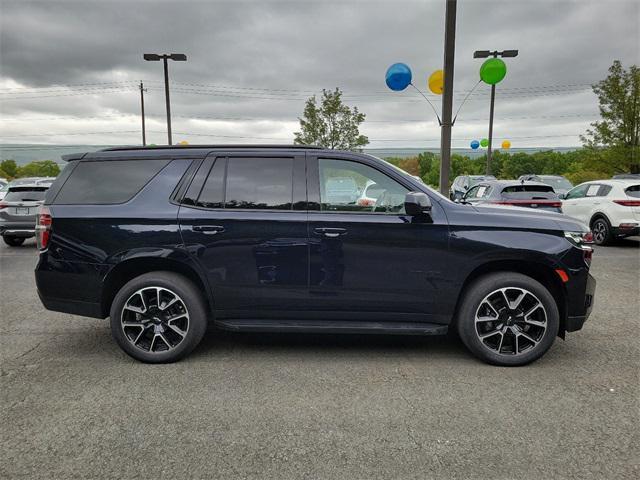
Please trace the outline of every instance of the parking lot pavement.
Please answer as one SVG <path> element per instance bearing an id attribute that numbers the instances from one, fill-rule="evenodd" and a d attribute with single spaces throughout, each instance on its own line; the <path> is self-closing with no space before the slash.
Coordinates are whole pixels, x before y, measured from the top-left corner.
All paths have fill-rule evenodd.
<path id="1" fill-rule="evenodd" d="M 638 478 L 639 406 L 640 240 L 634 239 L 615 247 L 597 248 L 592 271 L 598 282 L 594 312 L 583 330 L 558 340 L 542 360 L 523 368 L 494 368 L 472 358 L 455 338 L 230 334 L 210 330 L 202 345 L 189 357 L 178 364 L 153 366 L 137 363 L 122 353 L 110 337 L 107 322 L 47 312 L 38 301 L 33 276 L 36 254 L 33 241 L 20 248 L 0 247 L 0 318 L 1 392 L 0 477 L 5 478 L 361 478 Z"/>

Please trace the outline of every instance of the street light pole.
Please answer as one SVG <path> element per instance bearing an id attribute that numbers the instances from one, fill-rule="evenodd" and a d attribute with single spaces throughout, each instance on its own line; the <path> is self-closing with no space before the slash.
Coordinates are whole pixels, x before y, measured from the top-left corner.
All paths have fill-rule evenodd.
<path id="1" fill-rule="evenodd" d="M 492 148 L 493 128 L 494 109 L 495 99 L 495 83 L 493 83 L 491 87 L 490 108 L 488 143 L 486 167 L 486 174 L 491 175 Z M 479 50 L 474 52 L 473 58 L 486 58 L 490 56 L 496 58 L 499 56 L 504 58 L 509 57 L 516 57 L 518 54 L 518 50 L 491 51 L 485 50 Z"/>
<path id="2" fill-rule="evenodd" d="M 139 86 L 140 90 L 141 102 L 141 110 L 142 132 L 142 145 L 146 147 L 146 138 L 145 119 L 144 96 L 144 92 L 147 90 L 143 88 L 143 83 L 141 82 Z"/>
<path id="3" fill-rule="evenodd" d="M 448 196 L 451 158 L 451 140 L 454 67 L 456 15 L 457 0 L 446 0 L 445 19 L 445 33 L 444 66 L 443 70 L 444 76 L 444 83 L 442 105 L 441 140 L 441 153 L 440 176 L 439 181 L 440 191 L 443 195 Z"/>
<path id="4" fill-rule="evenodd" d="M 491 176 L 492 145 L 493 129 L 494 108 L 495 98 L 495 91 L 496 89 L 495 84 L 491 86 L 490 114 L 489 124 L 488 145 L 487 153 L 486 174 Z"/>
<path id="5" fill-rule="evenodd" d="M 164 75 L 165 89 L 166 111 L 167 123 L 168 145 L 172 145 L 172 134 L 171 123 L 170 100 L 169 88 L 168 71 L 168 65 L 167 56 L 163 56 Z"/>
<path id="6" fill-rule="evenodd" d="M 143 57 L 145 61 L 156 61 L 163 60 L 165 89 L 166 109 L 167 123 L 168 145 L 172 145 L 171 115 L 170 106 L 169 84 L 168 71 L 168 60 L 170 59 L 176 61 L 186 61 L 187 59 L 186 54 L 177 54 L 144 54 Z"/>

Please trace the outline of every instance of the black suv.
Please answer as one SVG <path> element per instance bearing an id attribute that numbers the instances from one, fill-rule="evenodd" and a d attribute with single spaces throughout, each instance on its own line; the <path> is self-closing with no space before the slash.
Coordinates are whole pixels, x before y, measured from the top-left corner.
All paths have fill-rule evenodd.
<path id="1" fill-rule="evenodd" d="M 556 337 L 580 329 L 591 311 L 596 281 L 588 273 L 592 252 L 587 227 L 561 214 L 509 207 L 455 204 L 389 163 L 368 155 L 306 147 L 247 145 L 119 148 L 65 157 L 68 164 L 48 192 L 37 226 L 40 255 L 35 274 L 40 298 L 47 309 L 99 318 L 110 317 L 112 335 L 128 355 L 145 362 L 171 362 L 186 356 L 201 340 L 210 321 L 218 328 L 239 331 L 336 332 L 429 335 L 444 334 L 454 326 L 467 347 L 479 358 L 497 365 L 521 365 L 537 359 L 549 349 Z"/>

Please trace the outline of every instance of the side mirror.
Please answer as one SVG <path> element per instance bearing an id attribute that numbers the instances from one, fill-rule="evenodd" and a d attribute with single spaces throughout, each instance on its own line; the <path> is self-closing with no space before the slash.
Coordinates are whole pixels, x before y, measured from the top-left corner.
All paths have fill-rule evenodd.
<path id="1" fill-rule="evenodd" d="M 419 192 L 408 192 L 405 197 L 405 201 L 404 205 L 406 214 L 412 216 L 417 216 L 430 213 L 432 209 L 431 199 L 425 193 Z"/>
<path id="2" fill-rule="evenodd" d="M 562 200 L 566 198 L 566 193 L 560 193 L 558 196 L 558 198 Z"/>
<path id="3" fill-rule="evenodd" d="M 465 191 L 469 189 L 469 185 L 468 184 L 464 184 L 466 185 L 463 185 L 463 188 Z"/>

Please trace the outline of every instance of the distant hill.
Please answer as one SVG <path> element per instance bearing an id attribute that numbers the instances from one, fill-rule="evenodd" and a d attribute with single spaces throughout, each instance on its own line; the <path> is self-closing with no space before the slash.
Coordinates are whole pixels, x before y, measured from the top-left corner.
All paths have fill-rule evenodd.
<path id="1" fill-rule="evenodd" d="M 0 160 L 13 159 L 20 165 L 36 160 L 53 160 L 61 164 L 61 155 L 73 153 L 94 151 L 109 147 L 111 145 L 86 145 L 22 144 L 0 144 Z M 367 153 L 381 158 L 392 157 L 399 157 L 403 158 L 415 156 L 426 151 L 439 153 L 439 149 L 415 147 L 411 148 L 370 148 L 363 150 Z M 531 153 L 546 150 L 553 150 L 562 152 L 575 150 L 581 147 L 532 147 L 528 148 L 511 148 L 509 152 L 520 152 Z M 464 148 L 454 148 L 451 152 L 475 158 L 484 155 L 487 150 L 481 149 L 475 150 Z"/>

